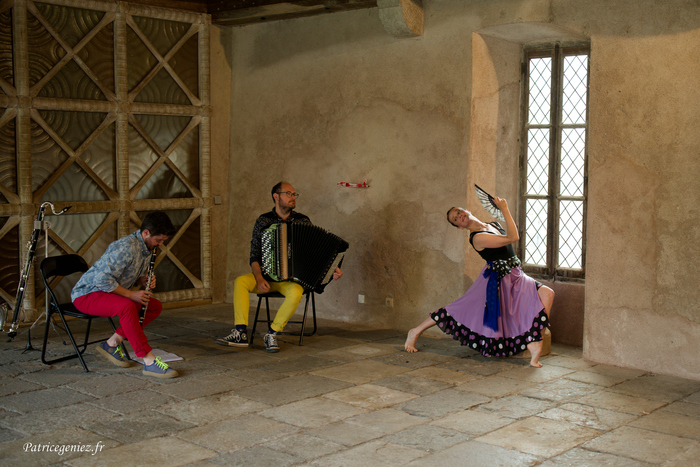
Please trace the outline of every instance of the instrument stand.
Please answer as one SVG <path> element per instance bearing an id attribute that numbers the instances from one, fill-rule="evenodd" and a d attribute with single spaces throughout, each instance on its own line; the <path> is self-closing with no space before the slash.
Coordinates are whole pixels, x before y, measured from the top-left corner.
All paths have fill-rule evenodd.
<path id="1" fill-rule="evenodd" d="M 34 351 L 34 350 L 38 351 L 39 349 L 34 349 L 31 343 L 31 332 L 30 334 L 31 328 L 27 331 L 27 332 L 28 336 L 27 343 L 24 350 L 23 349 L 22 353 L 26 353 L 28 351 Z"/>
<path id="2" fill-rule="evenodd" d="M 57 335 L 62 339 L 61 335 L 55 325 L 53 321 L 49 320 L 49 302 L 48 291 L 45 291 L 45 312 L 40 315 L 30 327 L 27 331 L 28 337 L 27 344 L 23 353 L 32 350 L 40 350 L 38 349 L 34 349 L 31 343 L 31 330 L 39 324 L 42 324 L 41 319 L 44 318 L 44 322 L 50 322 L 52 328 Z M 51 226 L 50 221 L 43 220 L 43 221 L 34 221 L 34 229 L 38 228 L 44 230 L 45 244 L 45 254 L 44 258 L 48 258 L 48 231 Z M 63 344 L 66 345 L 65 339 L 63 339 Z"/>

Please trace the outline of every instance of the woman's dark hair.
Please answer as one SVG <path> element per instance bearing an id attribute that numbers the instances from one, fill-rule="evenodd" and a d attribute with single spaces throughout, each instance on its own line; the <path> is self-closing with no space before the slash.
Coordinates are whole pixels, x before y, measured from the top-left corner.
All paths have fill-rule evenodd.
<path id="1" fill-rule="evenodd" d="M 447 219 L 449 223 L 455 227 L 458 227 L 451 221 L 450 217 L 450 214 L 453 209 L 456 209 L 456 207 L 452 206 L 447 212 Z"/>
<path id="2" fill-rule="evenodd" d="M 164 235 L 170 237 L 177 231 L 166 213 L 162 211 L 153 211 L 145 216 L 141 226 L 141 230 L 149 230 L 151 236 Z"/>

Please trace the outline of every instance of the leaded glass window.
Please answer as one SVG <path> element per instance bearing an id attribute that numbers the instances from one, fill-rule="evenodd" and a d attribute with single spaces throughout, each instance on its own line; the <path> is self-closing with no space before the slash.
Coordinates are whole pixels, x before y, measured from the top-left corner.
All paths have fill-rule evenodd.
<path id="1" fill-rule="evenodd" d="M 580 279 L 585 278 L 585 238 L 587 142 L 588 136 L 588 97 L 590 53 L 587 47 L 564 47 L 556 46 L 527 49 L 524 54 L 523 73 L 523 106 L 520 227 L 521 233 L 520 256 L 528 272 L 549 280 Z"/>

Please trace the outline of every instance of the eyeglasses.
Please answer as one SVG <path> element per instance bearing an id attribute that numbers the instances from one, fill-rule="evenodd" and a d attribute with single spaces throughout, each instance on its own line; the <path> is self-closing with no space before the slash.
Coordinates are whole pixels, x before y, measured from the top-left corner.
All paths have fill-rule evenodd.
<path id="1" fill-rule="evenodd" d="M 276 193 L 288 195 L 286 196 L 290 197 L 297 198 L 301 195 L 299 193 L 287 191 L 285 192 L 280 192 L 282 191 Z"/>

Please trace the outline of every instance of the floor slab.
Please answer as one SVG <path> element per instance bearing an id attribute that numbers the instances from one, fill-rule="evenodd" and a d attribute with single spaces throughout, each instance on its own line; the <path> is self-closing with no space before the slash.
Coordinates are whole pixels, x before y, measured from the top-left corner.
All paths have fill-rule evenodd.
<path id="1" fill-rule="evenodd" d="M 600 433 L 596 430 L 565 422 L 552 420 L 534 416 L 514 423 L 475 439 L 477 441 L 545 458 L 553 457 L 569 450 L 588 440 L 597 437 Z"/>
<path id="2" fill-rule="evenodd" d="M 296 426 L 305 428 L 318 427 L 345 419 L 366 412 L 366 410 L 352 405 L 322 397 L 316 397 L 264 410 L 258 413 L 263 416 Z"/>
<path id="3" fill-rule="evenodd" d="M 654 464 L 658 464 L 675 457 L 679 454 L 697 446 L 697 441 L 638 428 L 624 426 L 586 442 L 581 446 L 587 449 L 616 455 Z"/>

